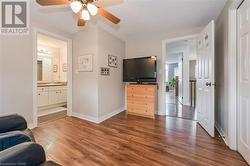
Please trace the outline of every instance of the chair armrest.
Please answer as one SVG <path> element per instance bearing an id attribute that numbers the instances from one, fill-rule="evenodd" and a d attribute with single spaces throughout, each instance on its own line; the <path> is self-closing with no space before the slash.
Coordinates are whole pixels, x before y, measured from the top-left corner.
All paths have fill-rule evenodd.
<path id="1" fill-rule="evenodd" d="M 24 130 L 27 128 L 27 123 L 26 121 L 22 116 L 18 115 L 9 115 L 5 116 L 1 116 L 0 119 L 0 133 L 9 132 L 9 131 Z"/>
<path id="2" fill-rule="evenodd" d="M 21 131 L 11 131 L 13 132 L 9 132 L 1 134 L 0 135 L 0 151 L 2 151 L 9 148 L 22 143 L 27 142 L 32 142 L 33 140 L 32 136 L 29 135 Z"/>
<path id="3" fill-rule="evenodd" d="M 24 143 L 17 145 L 13 147 L 0 152 L 0 165 L 19 165 L 36 166 L 41 164 L 45 162 L 46 160 L 46 158 L 44 150 L 41 145 L 34 143 L 28 142 L 30 143 Z"/>

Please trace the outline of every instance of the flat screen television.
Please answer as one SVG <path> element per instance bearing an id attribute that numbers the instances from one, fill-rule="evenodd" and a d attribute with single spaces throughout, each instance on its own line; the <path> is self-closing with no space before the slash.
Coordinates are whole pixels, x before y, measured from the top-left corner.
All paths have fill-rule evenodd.
<path id="1" fill-rule="evenodd" d="M 140 83 L 149 82 L 156 82 L 157 80 L 157 64 L 156 57 L 154 56 L 150 57 L 148 57 L 129 59 L 124 59 L 123 62 L 123 81 L 126 82 L 135 82 Z"/>

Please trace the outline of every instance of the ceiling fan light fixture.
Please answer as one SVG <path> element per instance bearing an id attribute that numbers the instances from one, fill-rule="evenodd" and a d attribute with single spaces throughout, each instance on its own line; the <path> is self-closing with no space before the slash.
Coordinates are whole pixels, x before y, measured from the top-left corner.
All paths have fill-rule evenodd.
<path id="1" fill-rule="evenodd" d="M 77 13 L 81 10 L 82 6 L 81 2 L 80 2 L 76 0 L 76 1 L 71 2 L 70 5 L 71 8 L 74 13 Z"/>
<path id="2" fill-rule="evenodd" d="M 89 12 L 92 16 L 96 15 L 98 11 L 98 8 L 94 5 L 90 3 L 88 3 L 87 6 L 87 8 Z"/>
<path id="3" fill-rule="evenodd" d="M 89 20 L 90 20 L 90 15 L 88 11 L 89 10 L 84 9 L 83 11 L 82 9 L 82 19 L 86 21 Z"/>

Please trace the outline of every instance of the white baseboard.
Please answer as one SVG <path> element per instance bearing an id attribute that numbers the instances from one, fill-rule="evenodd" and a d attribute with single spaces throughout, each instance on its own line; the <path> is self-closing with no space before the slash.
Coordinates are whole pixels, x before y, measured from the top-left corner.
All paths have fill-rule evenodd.
<path id="1" fill-rule="evenodd" d="M 98 123 L 98 118 L 96 117 L 85 115 L 84 115 L 80 113 L 72 112 L 72 116 L 75 117 L 85 120 L 95 123 Z"/>
<path id="2" fill-rule="evenodd" d="M 215 122 L 215 127 L 219 133 L 225 144 L 228 146 L 227 139 L 225 134 L 223 130 L 217 122 Z"/>
<path id="3" fill-rule="evenodd" d="M 98 123 L 100 123 L 118 114 L 124 111 L 125 111 L 124 107 L 122 107 L 106 115 L 102 116 L 99 118 L 98 119 Z"/>
<path id="4" fill-rule="evenodd" d="M 28 128 L 30 129 L 34 129 L 36 126 L 36 124 L 35 126 L 32 122 L 31 124 L 28 124 Z"/>
<path id="5" fill-rule="evenodd" d="M 122 107 L 112 112 L 100 117 L 95 117 L 81 114 L 81 113 L 72 112 L 72 116 L 75 117 L 85 120 L 95 123 L 99 124 L 100 123 L 120 113 L 124 111 L 124 107 Z"/>

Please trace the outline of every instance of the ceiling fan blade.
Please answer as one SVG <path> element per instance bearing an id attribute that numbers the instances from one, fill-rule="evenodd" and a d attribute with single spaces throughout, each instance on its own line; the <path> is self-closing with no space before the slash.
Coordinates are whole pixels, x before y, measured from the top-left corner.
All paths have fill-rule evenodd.
<path id="1" fill-rule="evenodd" d="M 70 4 L 71 2 L 71 0 L 36 0 L 37 3 L 43 6 L 54 5 L 61 5 Z"/>
<path id="2" fill-rule="evenodd" d="M 120 19 L 115 16 L 104 9 L 99 7 L 98 10 L 98 14 L 106 18 L 115 24 L 118 24 L 120 21 Z"/>

